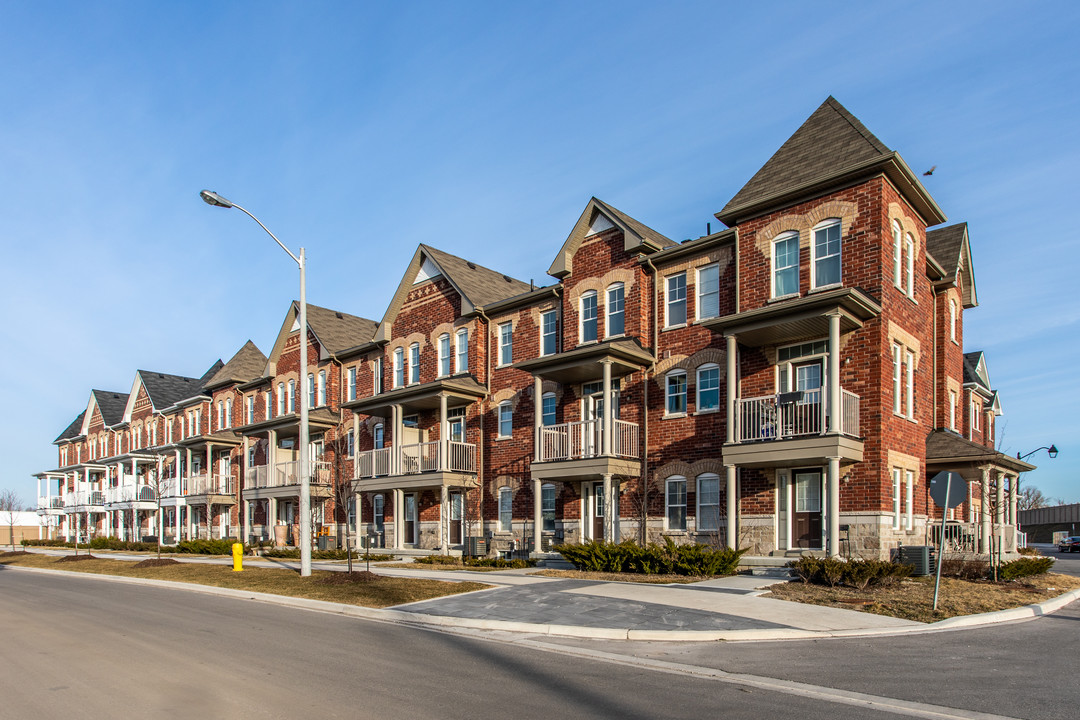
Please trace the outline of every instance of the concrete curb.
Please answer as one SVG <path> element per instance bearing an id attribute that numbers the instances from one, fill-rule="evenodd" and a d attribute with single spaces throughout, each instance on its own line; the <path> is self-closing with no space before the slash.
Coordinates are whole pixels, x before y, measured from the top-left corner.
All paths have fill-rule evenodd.
<path id="1" fill-rule="evenodd" d="M 14 566 L 5 566 L 9 569 L 55 575 L 95 578 L 108 581 L 181 590 L 237 599 L 254 601 L 369 620 L 451 630 L 497 631 L 511 633 L 592 639 L 683 642 L 737 642 L 867 637 L 936 632 L 993 625 L 998 623 L 1032 619 L 1050 614 L 1080 598 L 1080 589 L 1071 591 L 1041 603 L 1005 610 L 951 618 L 933 623 L 921 625 L 827 631 L 790 628 L 716 631 L 708 630 L 637 630 L 630 628 L 606 628 L 453 617 L 374 608 L 272 594 L 171 581 Z"/>

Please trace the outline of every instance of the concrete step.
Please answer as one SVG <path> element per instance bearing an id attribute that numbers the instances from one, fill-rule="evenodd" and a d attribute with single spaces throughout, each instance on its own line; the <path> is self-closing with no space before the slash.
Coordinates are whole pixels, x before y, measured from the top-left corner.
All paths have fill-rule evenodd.
<path id="1" fill-rule="evenodd" d="M 545 553 L 531 553 L 529 558 L 537 560 L 536 568 L 553 569 L 561 569 L 572 570 L 576 567 L 564 558 L 561 554 L 553 552 Z"/>

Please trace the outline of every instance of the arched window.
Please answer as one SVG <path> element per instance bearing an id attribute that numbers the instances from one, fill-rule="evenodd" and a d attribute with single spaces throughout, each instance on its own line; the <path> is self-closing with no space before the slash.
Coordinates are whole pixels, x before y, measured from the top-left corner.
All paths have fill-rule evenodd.
<path id="1" fill-rule="evenodd" d="M 896 288 L 903 289 L 903 235 L 899 221 L 894 220 L 892 228 L 893 238 L 893 251 L 894 255 L 893 260 L 894 282 Z"/>
<path id="2" fill-rule="evenodd" d="M 719 485 L 720 479 L 718 475 L 713 473 L 705 473 L 697 476 L 697 509 L 696 514 L 698 531 L 705 532 L 716 532 L 719 528 L 719 500 L 720 496 Z"/>
<path id="3" fill-rule="evenodd" d="M 697 391 L 696 408 L 697 412 L 719 410 L 719 365 L 711 363 L 700 366 L 697 371 Z"/>
<path id="4" fill-rule="evenodd" d="M 624 287 L 623 283 L 616 283 L 608 287 L 606 301 L 606 326 L 605 337 L 617 336 L 625 334 L 625 306 Z"/>
<path id="5" fill-rule="evenodd" d="M 780 297 L 799 294 L 799 236 L 797 231 L 789 231 L 783 233 L 773 240 L 772 249 L 772 297 Z"/>
<path id="6" fill-rule="evenodd" d="M 666 377 L 665 388 L 666 398 L 665 409 L 667 415 L 685 414 L 687 409 L 687 380 L 685 370 L 680 369 L 669 372 Z"/>
<path id="7" fill-rule="evenodd" d="M 233 423 L 232 422 L 233 400 L 230 398 L 226 400 L 225 407 L 225 428 L 231 428 Z"/>
<path id="8" fill-rule="evenodd" d="M 595 291 L 590 290 L 586 292 L 581 296 L 580 303 L 580 318 L 579 337 L 581 343 L 596 341 L 598 338 L 598 297 Z"/>
<path id="9" fill-rule="evenodd" d="M 450 375 L 451 360 L 450 337 L 449 333 L 444 333 L 438 337 L 438 376 L 443 377 Z"/>
<path id="10" fill-rule="evenodd" d="M 665 504 L 666 510 L 665 519 L 666 529 L 673 531 L 686 531 L 686 478 L 675 474 L 666 480 Z"/>
<path id="11" fill-rule="evenodd" d="M 512 528 L 512 492 L 510 488 L 505 486 L 500 488 L 498 496 L 499 528 L 499 532 L 511 532 Z"/>
<path id="12" fill-rule="evenodd" d="M 824 221 L 815 226 L 813 233 L 812 254 L 812 287 L 817 288 L 841 284 L 841 223 L 839 219 L 833 218 Z"/>

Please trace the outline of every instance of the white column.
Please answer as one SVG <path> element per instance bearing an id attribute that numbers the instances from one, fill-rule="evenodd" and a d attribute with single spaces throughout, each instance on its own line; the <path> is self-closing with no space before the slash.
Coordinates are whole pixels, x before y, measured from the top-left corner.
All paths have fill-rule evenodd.
<path id="1" fill-rule="evenodd" d="M 542 485 L 539 478 L 534 477 L 532 482 L 534 502 L 533 515 L 534 524 L 533 533 L 533 542 L 534 552 L 539 553 L 542 549 Z"/>
<path id="2" fill-rule="evenodd" d="M 267 437 L 268 444 L 267 457 L 267 477 L 266 479 L 268 486 L 275 481 L 275 477 L 277 457 L 277 433 L 273 430 L 267 430 Z M 275 524 L 276 522 L 276 514 L 275 516 Z"/>
<path id="3" fill-rule="evenodd" d="M 726 405 L 727 409 L 726 424 L 726 443 L 735 443 L 736 419 L 737 366 L 737 340 L 735 336 L 729 334 L 726 338 L 727 349 L 726 356 L 726 383 L 727 392 Z"/>
<path id="4" fill-rule="evenodd" d="M 989 477 L 990 471 L 988 467 L 983 467 L 981 477 L 981 520 L 980 524 L 981 528 L 979 543 L 979 553 L 985 554 L 990 552 L 989 541 L 991 529 L 990 504 L 989 495 L 990 491 L 989 484 Z"/>
<path id="5" fill-rule="evenodd" d="M 278 520 L 278 515 L 277 498 L 272 497 L 267 499 L 267 519 L 269 538 L 272 543 L 276 544 L 276 528 Z"/>
<path id="6" fill-rule="evenodd" d="M 440 500 L 439 527 L 439 542 L 441 554 L 445 555 L 449 553 L 449 530 L 448 523 L 449 507 L 448 490 L 445 484 L 441 485 Z"/>
<path id="7" fill-rule="evenodd" d="M 125 522 L 126 510 L 118 510 L 119 520 L 119 526 L 118 533 L 121 540 L 127 540 Z"/>
<path id="8" fill-rule="evenodd" d="M 440 411 L 440 428 L 439 459 L 438 466 L 439 470 L 449 470 L 450 465 L 449 460 L 449 426 L 447 414 L 447 403 L 448 401 L 446 393 L 439 393 Z M 443 490 L 445 509 L 445 501 L 446 489 L 444 485 Z"/>
<path id="9" fill-rule="evenodd" d="M 829 458 L 828 481 L 829 499 L 828 506 L 829 528 L 829 554 L 834 557 L 840 557 L 839 537 L 840 501 L 839 485 L 840 481 L 840 457 Z"/>
<path id="10" fill-rule="evenodd" d="M 602 362 L 603 376 L 603 401 L 604 405 L 602 421 L 602 455 L 607 456 L 612 455 L 613 420 L 614 419 L 611 380 L 611 360 L 605 358 Z M 610 482 L 610 476 L 606 476 L 605 493 L 605 502 L 610 500 L 609 486 Z M 611 512 L 608 512 L 605 517 L 609 517 Z M 609 533 L 606 539 L 611 540 Z"/>
<path id="11" fill-rule="evenodd" d="M 175 541 L 179 542 L 181 538 L 181 515 L 183 506 L 178 503 L 182 502 L 178 498 L 175 508 L 174 524 L 175 528 Z M 177 466 L 178 470 L 179 466 Z"/>
<path id="12" fill-rule="evenodd" d="M 1004 529 L 1005 497 L 1004 487 L 1005 477 L 1004 473 L 998 471 L 996 474 L 996 506 L 994 515 L 995 529 L 995 533 L 999 539 L 999 549 L 1004 551 Z"/>
<path id="13" fill-rule="evenodd" d="M 613 540 L 613 528 L 612 521 L 614 509 L 612 501 L 612 474 L 603 474 L 604 517 L 603 520 L 603 526 L 604 540 L 609 542 Z M 605 408 L 605 415 L 607 414 Z"/>
<path id="14" fill-rule="evenodd" d="M 251 535 L 250 521 L 251 509 L 251 504 L 249 500 L 244 499 L 241 504 L 243 514 L 242 521 L 242 536 L 241 541 L 245 543 L 249 542 Z"/>
<path id="15" fill-rule="evenodd" d="M 1009 512 L 1008 523 L 1014 526 L 1018 526 L 1018 485 L 1019 475 L 1014 475 L 1009 478 Z"/>
<path id="16" fill-rule="evenodd" d="M 842 406 L 841 401 L 840 372 L 840 315 L 836 313 L 828 314 L 829 322 L 829 349 L 828 366 L 829 418 L 828 427 L 830 432 L 839 433 L 841 429 Z"/>
<path id="17" fill-rule="evenodd" d="M 405 514 L 404 501 L 404 492 L 400 489 L 393 489 L 394 511 L 394 529 L 393 548 L 398 549 L 403 548 L 404 512 Z"/>
<path id="18" fill-rule="evenodd" d="M 735 465 L 726 465 L 726 517 L 725 540 L 726 546 L 732 549 L 736 548 L 737 540 L 736 534 L 737 530 L 738 509 L 737 504 L 737 469 Z"/>
<path id="19" fill-rule="evenodd" d="M 534 456 L 533 458 L 534 462 L 542 462 L 542 426 L 543 400 L 542 379 L 538 376 L 534 376 L 533 384 L 534 388 Z"/>

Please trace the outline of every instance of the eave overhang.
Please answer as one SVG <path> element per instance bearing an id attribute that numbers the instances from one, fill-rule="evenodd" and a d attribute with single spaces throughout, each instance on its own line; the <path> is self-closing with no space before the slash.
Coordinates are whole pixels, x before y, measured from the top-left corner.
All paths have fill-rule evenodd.
<path id="1" fill-rule="evenodd" d="M 440 408 L 440 396 L 446 394 L 448 407 L 457 407 L 470 404 L 487 396 L 489 390 L 471 375 L 465 374 L 459 376 L 453 376 L 426 383 L 397 388 L 374 396 L 343 403 L 341 407 L 356 413 L 382 417 L 386 417 L 392 406 L 401 405 L 411 410 L 430 410 Z"/>
<path id="2" fill-rule="evenodd" d="M 578 384 L 597 380 L 603 377 L 603 362 L 610 361 L 612 377 L 622 377 L 652 364 L 655 360 L 654 355 L 640 346 L 635 340 L 620 339 L 579 346 L 571 350 L 515 363 L 512 367 L 561 384 Z"/>

